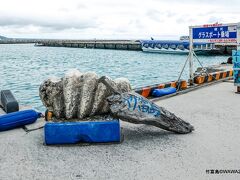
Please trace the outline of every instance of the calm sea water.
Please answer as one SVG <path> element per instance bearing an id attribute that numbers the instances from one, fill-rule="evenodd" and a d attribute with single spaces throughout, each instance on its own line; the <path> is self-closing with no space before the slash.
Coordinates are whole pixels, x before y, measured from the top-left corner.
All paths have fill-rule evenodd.
<path id="1" fill-rule="evenodd" d="M 186 59 L 186 55 L 172 55 L 140 52 L 134 51 L 108 50 L 94 49 L 69 48 L 53 47 L 36 47 L 32 44 L 19 45 L 0 45 L 0 89 L 10 89 L 14 94 L 21 104 L 32 106 L 38 110 L 44 111 L 44 109 L 38 95 L 38 89 L 41 82 L 47 78 L 53 76 L 62 77 L 67 70 L 75 68 L 78 69 L 82 72 L 93 71 L 100 75 L 107 75 L 112 78 L 125 77 L 129 79 L 133 87 L 137 87 L 147 85 L 169 81 L 176 80 Z M 200 56 L 199 58 L 204 65 L 208 65 L 217 64 L 226 60 L 227 56 Z M 188 67 L 183 74 L 183 78 L 187 79 Z M 195 67 L 199 66 L 195 60 Z"/>

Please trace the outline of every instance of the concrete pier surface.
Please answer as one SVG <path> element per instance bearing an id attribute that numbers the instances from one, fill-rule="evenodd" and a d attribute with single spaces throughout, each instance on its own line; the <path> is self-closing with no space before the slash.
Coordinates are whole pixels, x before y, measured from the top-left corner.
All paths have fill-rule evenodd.
<path id="1" fill-rule="evenodd" d="M 38 130 L 27 133 L 21 128 L 4 132 L 0 132 L 0 179 L 99 179 L 157 179 L 173 180 L 180 179 L 184 179 L 188 180 L 197 179 L 224 179 L 233 180 L 240 179 L 240 174 L 212 174 L 208 170 L 240 170 L 240 158 L 239 154 L 240 148 L 240 115 L 239 111 L 240 107 L 240 95 L 234 93 L 236 89 L 231 82 L 222 82 L 187 93 L 159 101 L 157 101 L 157 104 L 166 108 L 195 126 L 195 130 L 192 134 L 180 135 L 171 133 L 151 126 L 141 125 L 137 125 L 121 122 L 124 140 L 121 144 L 81 145 L 71 145 L 47 146 L 43 144 L 44 140 L 43 129 Z"/>

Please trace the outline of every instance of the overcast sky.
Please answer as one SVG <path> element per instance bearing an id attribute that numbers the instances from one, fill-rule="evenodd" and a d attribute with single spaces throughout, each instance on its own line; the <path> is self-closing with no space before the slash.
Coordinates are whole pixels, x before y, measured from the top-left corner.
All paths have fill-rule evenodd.
<path id="1" fill-rule="evenodd" d="M 0 34 L 9 37 L 44 38 L 57 38 L 80 39 L 140 39 L 153 37 L 157 39 L 177 39 L 182 35 L 188 35 L 188 26 L 219 22 L 220 23 L 229 23 L 240 22 L 240 0 L 117 0 L 28 0 L 2 0 L 0 3 Z"/>

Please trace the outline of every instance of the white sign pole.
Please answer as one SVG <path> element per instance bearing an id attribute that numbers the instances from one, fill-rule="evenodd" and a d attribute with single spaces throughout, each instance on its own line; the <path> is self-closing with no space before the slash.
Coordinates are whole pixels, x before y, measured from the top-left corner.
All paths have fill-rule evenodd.
<path id="1" fill-rule="evenodd" d="M 239 51 L 240 49 L 240 23 L 238 23 L 237 26 L 237 51 Z M 240 86 L 237 86 L 237 93 L 240 93 Z M 235 78 L 234 81 L 235 83 Z M 237 78 L 239 78 L 238 76 Z M 238 54 L 238 53 L 237 52 L 237 54 Z M 238 73 L 239 75 L 239 72 Z"/>
<path id="2" fill-rule="evenodd" d="M 189 81 L 191 82 L 189 82 L 191 86 L 193 83 L 194 76 L 193 73 L 193 37 L 192 28 L 190 25 L 189 30 L 189 54 L 190 52 L 189 57 Z"/>
<path id="3" fill-rule="evenodd" d="M 237 50 L 240 50 L 240 21 L 237 25 Z"/>

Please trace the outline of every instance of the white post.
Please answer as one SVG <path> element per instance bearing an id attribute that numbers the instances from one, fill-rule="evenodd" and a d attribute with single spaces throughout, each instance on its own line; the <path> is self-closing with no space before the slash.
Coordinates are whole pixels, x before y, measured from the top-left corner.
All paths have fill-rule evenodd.
<path id="1" fill-rule="evenodd" d="M 240 23 L 238 23 L 237 26 L 237 51 L 239 51 L 240 49 Z M 240 93 L 240 86 L 237 86 L 237 93 Z"/>
<path id="2" fill-rule="evenodd" d="M 240 21 L 237 25 L 237 50 L 240 50 Z"/>
<path id="3" fill-rule="evenodd" d="M 189 30 L 189 80 L 191 82 L 189 82 L 191 86 L 193 83 L 194 76 L 193 73 L 193 39 L 192 28 L 190 25 Z"/>

